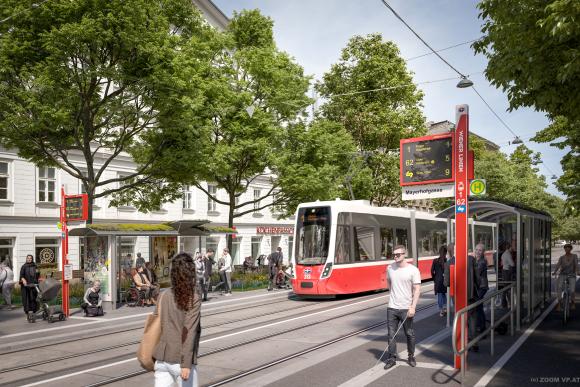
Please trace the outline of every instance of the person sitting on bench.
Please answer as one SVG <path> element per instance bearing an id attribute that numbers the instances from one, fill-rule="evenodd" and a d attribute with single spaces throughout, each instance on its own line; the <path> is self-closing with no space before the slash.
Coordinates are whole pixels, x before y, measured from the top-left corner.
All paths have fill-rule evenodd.
<path id="1" fill-rule="evenodd" d="M 93 282 L 93 286 L 87 289 L 84 296 L 84 301 L 81 305 L 81 307 L 84 311 L 86 316 L 92 317 L 97 316 L 103 316 L 102 302 L 102 298 L 100 292 L 101 283 L 98 279 Z"/>

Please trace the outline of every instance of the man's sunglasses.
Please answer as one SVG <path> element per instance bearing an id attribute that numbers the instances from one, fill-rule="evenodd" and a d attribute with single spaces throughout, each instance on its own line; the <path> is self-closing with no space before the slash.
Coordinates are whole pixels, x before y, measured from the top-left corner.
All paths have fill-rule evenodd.
<path id="1" fill-rule="evenodd" d="M 396 257 L 399 257 L 404 255 L 404 253 L 394 253 L 395 258 Z"/>

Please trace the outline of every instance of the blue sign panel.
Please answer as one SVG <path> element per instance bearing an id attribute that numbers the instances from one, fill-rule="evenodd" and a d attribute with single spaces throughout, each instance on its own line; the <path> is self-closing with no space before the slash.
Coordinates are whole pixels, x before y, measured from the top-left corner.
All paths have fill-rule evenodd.
<path id="1" fill-rule="evenodd" d="M 456 213 L 465 213 L 466 211 L 466 206 L 464 205 L 456 205 Z"/>

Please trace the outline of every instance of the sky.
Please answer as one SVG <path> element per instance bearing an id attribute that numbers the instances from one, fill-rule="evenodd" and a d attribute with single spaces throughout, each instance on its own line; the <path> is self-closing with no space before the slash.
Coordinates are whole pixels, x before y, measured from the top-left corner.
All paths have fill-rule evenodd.
<path id="1" fill-rule="evenodd" d="M 394 41 L 398 46 L 403 58 L 409 59 L 429 52 L 428 48 L 419 40 L 378 0 L 212 0 L 230 18 L 236 10 L 257 9 L 273 19 L 275 39 L 279 48 L 287 52 L 315 79 L 320 79 L 338 59 L 342 50 L 352 36 L 381 32 L 384 39 Z M 476 55 L 468 43 L 439 53 L 450 63 L 474 82 L 474 86 L 498 115 L 524 142 L 530 149 L 541 153 L 542 163 L 539 167 L 549 185 L 548 192 L 562 196 L 553 185 L 552 175 L 561 176 L 562 172 L 560 162 L 564 152 L 545 144 L 539 144 L 529 140 L 535 133 L 548 125 L 548 120 L 543 113 L 525 107 L 508 113 L 509 104 L 505 93 L 490 85 L 482 72 L 486 69 L 487 60 L 481 55 Z M 481 21 L 478 17 L 477 0 L 388 0 L 390 4 L 409 25 L 436 50 L 481 37 Z M 503 152 L 510 154 L 517 146 L 508 144 L 514 137 L 485 105 L 471 88 L 461 89 L 455 88 L 458 79 L 454 80 L 418 85 L 424 93 L 423 111 L 427 121 L 455 121 L 455 105 L 468 104 L 470 113 L 470 130 L 498 144 Z M 459 76 L 433 54 L 424 57 L 407 60 L 408 69 L 413 72 L 415 84 Z"/>

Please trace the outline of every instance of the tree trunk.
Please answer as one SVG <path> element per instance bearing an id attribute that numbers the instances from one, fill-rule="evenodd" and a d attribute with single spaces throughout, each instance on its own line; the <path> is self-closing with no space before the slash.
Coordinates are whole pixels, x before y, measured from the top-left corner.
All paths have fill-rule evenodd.
<path id="1" fill-rule="evenodd" d="M 235 203 L 235 197 L 233 193 L 229 193 L 229 200 L 228 221 L 228 226 L 229 228 L 233 228 L 234 219 Z M 232 234 L 227 234 L 227 247 L 230 252 L 230 256 L 231 255 L 233 251 L 232 252 L 233 241 Z M 234 259 L 234 257 L 232 257 L 232 262 Z"/>
<path id="2" fill-rule="evenodd" d="M 86 224 L 92 224 L 93 220 L 93 216 L 94 196 L 94 188 L 87 190 L 88 202 L 88 215 L 87 219 Z"/>

